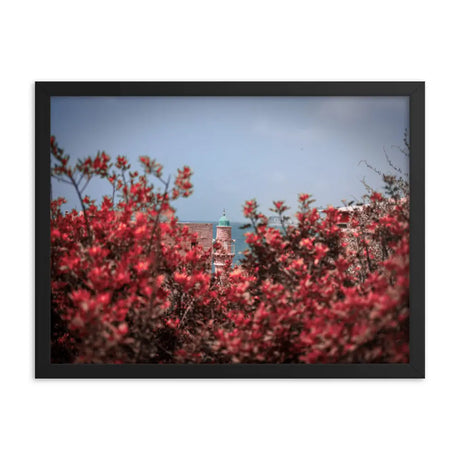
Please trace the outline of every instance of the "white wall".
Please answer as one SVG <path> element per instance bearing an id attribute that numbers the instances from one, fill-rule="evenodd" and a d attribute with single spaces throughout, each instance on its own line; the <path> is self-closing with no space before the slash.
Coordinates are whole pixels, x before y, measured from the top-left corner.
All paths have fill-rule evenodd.
<path id="1" fill-rule="evenodd" d="M 0 409 L 1 429 L 0 455 L 5 459 L 86 459 L 167 458 L 232 459 L 246 458 L 379 459 L 459 458 L 458 440 L 459 389 L 458 340 L 460 323 L 458 285 L 458 226 L 459 116 L 458 18 L 454 2 L 393 1 L 379 2 L 360 1 L 298 2 L 201 1 L 163 2 L 89 1 L 69 2 L 45 1 L 3 3 L 0 23 L 1 63 L 1 149 L 2 235 L 1 367 L 3 371 Z M 33 381 L 34 124 L 33 81 L 60 80 L 427 80 L 427 375 L 426 381 Z"/>

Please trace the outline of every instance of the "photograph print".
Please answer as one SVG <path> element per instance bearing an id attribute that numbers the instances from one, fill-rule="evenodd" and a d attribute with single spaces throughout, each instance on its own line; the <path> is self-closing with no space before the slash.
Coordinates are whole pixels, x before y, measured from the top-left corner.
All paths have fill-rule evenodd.
<path id="1" fill-rule="evenodd" d="M 52 364 L 122 365 L 127 364 L 172 365 L 299 365 L 408 364 L 410 360 L 410 182 L 411 141 L 410 96 L 63 96 L 50 96 L 50 320 L 49 355 Z"/>

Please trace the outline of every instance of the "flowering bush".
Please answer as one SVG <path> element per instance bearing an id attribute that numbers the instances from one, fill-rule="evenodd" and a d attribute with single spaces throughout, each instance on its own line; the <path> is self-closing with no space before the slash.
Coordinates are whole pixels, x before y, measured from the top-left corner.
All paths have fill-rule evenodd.
<path id="1" fill-rule="evenodd" d="M 113 166 L 105 152 L 77 163 L 73 169 L 68 166 L 68 158 L 51 137 L 51 152 L 56 162 L 51 172 L 56 178 L 74 185 L 80 200 L 82 212 L 73 211 L 63 214 L 60 208 L 64 200 L 59 198 L 51 203 L 51 266 L 53 319 L 52 356 L 54 362 L 161 362 L 173 360 L 177 345 L 188 340 L 193 341 L 197 333 L 195 328 L 213 314 L 216 295 L 210 288 L 209 255 L 196 242 L 196 235 L 191 234 L 187 227 L 179 226 L 170 202 L 181 196 L 187 196 L 191 193 L 190 168 L 186 167 L 178 171 L 173 187 L 169 191 L 169 181 L 162 178 L 161 166 L 146 157 L 141 158 L 145 173 L 131 172 L 126 158 L 119 157 Z M 82 193 L 88 182 L 96 176 L 108 179 L 113 186 L 113 197 L 104 197 L 100 206 Z M 153 176 L 164 186 L 162 191 L 157 191 L 148 176 Z M 117 191 L 121 198 L 114 204 Z"/>
<path id="2" fill-rule="evenodd" d="M 337 225 L 341 220 L 339 210 L 332 208 L 327 209 L 323 218 L 316 208 L 310 208 L 309 195 L 299 195 L 300 208 L 297 214 L 298 225 L 285 227 L 280 230 L 268 227 L 266 217 L 257 212 L 257 202 L 247 202 L 245 212 L 252 222 L 254 232 L 246 236 L 250 248 L 243 263 L 244 275 L 236 270 L 229 274 L 231 281 L 226 287 L 221 304 L 230 320 L 228 325 L 217 332 L 219 350 L 233 362 L 295 362 L 318 363 L 357 362 L 408 362 L 408 270 L 409 264 L 408 221 L 405 215 L 405 205 L 400 204 L 384 206 L 382 197 L 374 195 L 371 203 L 364 211 L 370 222 L 366 224 L 354 216 L 348 229 L 344 230 Z M 282 223 L 286 206 L 276 201 L 273 211 L 279 212 Z M 352 249 L 348 242 L 351 237 L 358 240 Z M 360 263 L 364 255 L 372 264 Z M 386 251 L 387 258 L 382 257 L 382 246 Z"/>
<path id="3" fill-rule="evenodd" d="M 269 227 L 267 217 L 259 212 L 256 200 L 246 201 L 244 213 L 253 229 L 245 236 L 249 247 L 240 266 L 230 267 L 216 278 L 210 271 L 211 251 L 203 250 L 187 227 L 178 224 L 171 201 L 192 194 L 190 167 L 179 169 L 174 180 L 164 178 L 161 165 L 147 157 L 141 157 L 143 173 L 133 172 L 125 156 L 113 161 L 103 152 L 69 166 L 69 158 L 51 137 L 52 176 L 74 186 L 80 201 L 82 211 L 62 212 L 63 198 L 53 201 L 51 206 L 52 362 L 115 363 L 170 363 L 175 362 L 218 363 L 290 363 L 408 362 L 409 284 L 408 198 L 372 194 L 365 205 L 351 209 L 347 216 L 348 224 L 343 228 L 344 213 L 332 207 L 322 213 L 313 207 L 309 195 L 300 194 L 296 225 L 287 225 L 285 214 L 288 209 L 282 201 L 275 202 L 272 210 L 279 215 L 282 227 Z M 98 205 L 84 194 L 85 187 L 94 176 L 111 182 L 113 193 Z"/>

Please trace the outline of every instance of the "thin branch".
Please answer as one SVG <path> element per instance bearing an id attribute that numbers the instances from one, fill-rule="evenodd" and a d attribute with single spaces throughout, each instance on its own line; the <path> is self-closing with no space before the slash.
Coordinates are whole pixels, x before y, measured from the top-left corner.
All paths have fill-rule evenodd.
<path id="1" fill-rule="evenodd" d="M 152 228 L 152 231 L 150 237 L 149 244 L 147 252 L 149 255 L 153 242 L 153 238 L 158 225 L 161 211 L 161 207 L 166 198 L 168 192 L 170 180 L 171 176 L 169 176 L 167 181 L 165 183 L 164 191 L 162 197 L 162 198 L 158 207 L 156 218 Z"/>
<path id="2" fill-rule="evenodd" d="M 65 181 L 67 180 L 61 178 L 58 176 L 53 175 L 52 177 L 60 182 L 67 183 L 65 184 L 73 185 L 73 183 L 69 181 Z"/>
<path id="3" fill-rule="evenodd" d="M 82 180 L 85 175 L 86 174 L 82 171 L 80 176 L 76 182 L 78 186 L 79 186 Z"/>
<path id="4" fill-rule="evenodd" d="M 127 184 L 126 179 L 124 174 L 124 170 L 121 171 L 122 175 L 122 176 L 124 187 L 123 192 L 124 190 L 124 195 L 126 200 L 128 199 L 128 195 Z"/>
<path id="5" fill-rule="evenodd" d="M 384 152 L 387 162 L 390 166 L 391 168 L 397 172 L 402 175 L 403 173 L 401 169 L 395 165 L 394 164 L 389 157 L 384 147 Z"/>
<path id="6" fill-rule="evenodd" d="M 70 176 L 69 176 L 74 186 L 80 202 L 83 211 L 86 229 L 88 234 L 88 238 L 91 245 L 92 243 L 92 234 L 91 234 L 89 222 L 85 206 L 83 201 L 82 196 L 77 184 L 76 184 L 75 180 L 71 174 Z"/>
<path id="7" fill-rule="evenodd" d="M 91 179 L 91 177 L 89 177 L 86 182 L 84 186 L 82 187 L 81 192 L 82 193 L 83 193 L 89 183 Z"/>

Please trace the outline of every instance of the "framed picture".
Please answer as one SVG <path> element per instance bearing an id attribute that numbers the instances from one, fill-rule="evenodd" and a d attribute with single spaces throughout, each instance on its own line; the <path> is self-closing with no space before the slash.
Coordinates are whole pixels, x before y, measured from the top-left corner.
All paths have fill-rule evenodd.
<path id="1" fill-rule="evenodd" d="M 36 82 L 36 378 L 424 378 L 424 82 Z"/>

